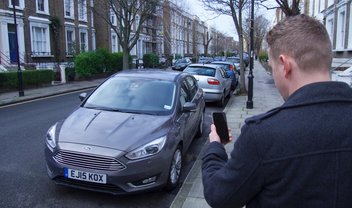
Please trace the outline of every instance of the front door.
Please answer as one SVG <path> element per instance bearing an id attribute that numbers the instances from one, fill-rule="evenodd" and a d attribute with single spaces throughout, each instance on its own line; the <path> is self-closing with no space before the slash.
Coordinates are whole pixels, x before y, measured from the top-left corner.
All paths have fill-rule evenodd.
<path id="1" fill-rule="evenodd" d="M 8 32 L 9 45 L 10 55 L 10 62 L 13 63 L 17 63 L 18 57 L 17 58 L 16 42 L 17 42 L 15 33 L 13 32 Z"/>

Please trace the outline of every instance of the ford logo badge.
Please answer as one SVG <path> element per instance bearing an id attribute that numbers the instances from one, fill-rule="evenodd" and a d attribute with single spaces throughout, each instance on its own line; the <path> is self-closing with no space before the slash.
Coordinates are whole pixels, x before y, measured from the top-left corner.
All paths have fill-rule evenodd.
<path id="1" fill-rule="evenodd" d="M 92 149 L 92 147 L 88 146 L 84 146 L 83 149 L 89 151 L 93 150 Z"/>

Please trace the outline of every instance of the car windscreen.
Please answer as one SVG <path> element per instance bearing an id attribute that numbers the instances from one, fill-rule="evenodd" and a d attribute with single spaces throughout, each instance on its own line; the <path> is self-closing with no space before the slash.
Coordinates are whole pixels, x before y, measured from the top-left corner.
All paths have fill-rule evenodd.
<path id="1" fill-rule="evenodd" d="M 180 60 L 176 60 L 175 64 L 178 64 L 187 63 L 186 59 L 178 59 Z"/>
<path id="2" fill-rule="evenodd" d="M 240 59 L 238 58 L 227 58 L 226 61 L 228 61 L 236 63 L 240 63 Z"/>
<path id="3" fill-rule="evenodd" d="M 170 114 L 174 104 L 176 90 L 175 83 L 167 81 L 133 77 L 113 77 L 106 81 L 91 94 L 82 107 L 111 111 L 152 114 L 161 115 Z"/>
<path id="4" fill-rule="evenodd" d="M 183 71 L 185 72 L 189 72 L 188 73 L 197 75 L 208 76 L 214 77 L 215 75 L 216 70 L 214 68 L 204 67 L 187 67 L 189 68 L 185 68 L 187 69 Z"/>

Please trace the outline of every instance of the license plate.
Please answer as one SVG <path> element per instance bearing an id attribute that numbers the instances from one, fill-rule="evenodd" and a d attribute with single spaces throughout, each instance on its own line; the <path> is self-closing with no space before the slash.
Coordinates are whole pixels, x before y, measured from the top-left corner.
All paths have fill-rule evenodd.
<path id="1" fill-rule="evenodd" d="M 64 168 L 64 177 L 72 179 L 84 181 L 97 183 L 106 184 L 106 174 L 102 174 L 94 173 L 83 171 Z"/>

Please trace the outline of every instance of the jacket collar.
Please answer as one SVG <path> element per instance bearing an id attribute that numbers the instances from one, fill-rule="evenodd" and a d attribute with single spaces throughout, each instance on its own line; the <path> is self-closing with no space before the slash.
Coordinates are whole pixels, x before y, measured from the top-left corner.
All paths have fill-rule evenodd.
<path id="1" fill-rule="evenodd" d="M 318 82 L 306 85 L 302 87 L 297 90 L 292 94 L 291 94 L 287 100 L 280 108 L 286 108 L 305 105 L 315 104 L 319 103 L 336 102 L 352 102 L 352 88 L 345 83 L 341 82 L 329 81 L 324 82 Z"/>
<path id="2" fill-rule="evenodd" d="M 265 113 L 254 116 L 245 120 L 245 124 L 254 123 L 259 123 L 263 120 L 270 117 L 284 109 L 292 108 L 310 105 L 321 103 L 338 102 L 347 102 L 352 103 L 352 88 L 347 85 L 346 83 L 340 82 L 326 81 L 328 82 L 319 82 L 306 85 L 300 88 L 290 95 L 286 102 L 282 105 L 278 107 L 274 108 L 269 111 Z"/>

